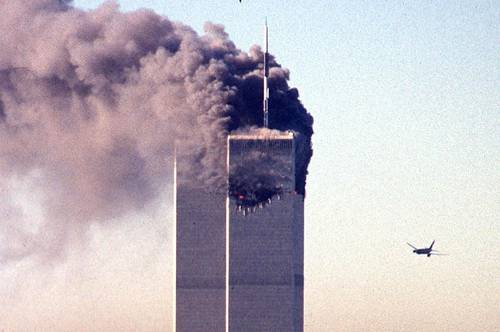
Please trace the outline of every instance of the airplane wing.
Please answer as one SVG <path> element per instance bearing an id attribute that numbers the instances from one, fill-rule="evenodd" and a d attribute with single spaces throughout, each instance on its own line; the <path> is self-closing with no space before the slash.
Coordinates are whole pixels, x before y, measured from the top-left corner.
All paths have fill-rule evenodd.
<path id="1" fill-rule="evenodd" d="M 407 243 L 408 245 L 414 249 L 418 249 L 416 247 L 409 243 Z"/>

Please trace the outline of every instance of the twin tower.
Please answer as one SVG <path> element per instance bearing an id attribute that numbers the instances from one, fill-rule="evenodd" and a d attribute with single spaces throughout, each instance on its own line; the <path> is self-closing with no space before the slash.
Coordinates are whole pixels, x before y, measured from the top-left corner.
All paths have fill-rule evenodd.
<path id="1" fill-rule="evenodd" d="M 175 193 L 175 245 L 174 332 L 207 332 L 229 331 L 234 332 L 303 331 L 303 310 L 304 214 L 304 197 L 295 192 L 295 138 L 292 132 L 261 131 L 255 134 L 229 135 L 227 139 L 227 160 L 226 164 L 228 189 L 216 190 L 182 179 L 182 174 L 176 170 Z M 254 175 L 247 173 L 256 171 L 259 181 L 246 183 L 254 190 L 245 190 L 245 177 Z M 231 181 L 238 184 L 243 180 L 243 185 L 231 186 Z"/>

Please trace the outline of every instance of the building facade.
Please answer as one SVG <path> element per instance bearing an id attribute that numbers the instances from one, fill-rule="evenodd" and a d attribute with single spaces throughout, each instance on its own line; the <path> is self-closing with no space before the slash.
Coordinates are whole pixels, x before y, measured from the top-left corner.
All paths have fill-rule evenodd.
<path id="1" fill-rule="evenodd" d="M 234 332 L 269 331 L 277 332 L 303 331 L 304 207 L 303 196 L 295 192 L 295 141 L 292 133 L 261 135 L 229 135 L 227 142 L 227 190 L 211 190 L 201 183 L 193 183 L 193 179 L 184 179 L 176 170 L 175 193 L 175 296 L 174 331 L 230 331 Z"/>
<path id="2" fill-rule="evenodd" d="M 295 149 L 293 133 L 284 133 L 280 135 L 265 136 L 255 135 L 229 135 L 228 140 L 228 158 L 229 182 L 233 181 L 235 177 L 248 175 L 231 171 L 239 166 L 246 165 L 260 173 L 272 174 L 276 182 L 266 184 L 271 188 L 271 193 L 265 192 L 263 197 L 256 197 L 251 193 L 229 193 L 227 203 L 227 280 L 228 288 L 227 301 L 228 331 L 303 331 L 303 291 L 304 233 L 304 205 L 303 196 L 295 193 Z M 258 158 L 253 165 L 248 155 Z M 250 199 L 243 196 L 252 195 Z"/>
<path id="3" fill-rule="evenodd" d="M 184 179 L 182 173 L 176 171 L 175 188 L 175 251 L 174 326 L 173 331 L 186 332 L 225 331 L 226 275 L 226 251 L 225 216 L 226 196 L 225 191 L 211 191 L 200 183 L 193 183 L 193 179 Z"/>

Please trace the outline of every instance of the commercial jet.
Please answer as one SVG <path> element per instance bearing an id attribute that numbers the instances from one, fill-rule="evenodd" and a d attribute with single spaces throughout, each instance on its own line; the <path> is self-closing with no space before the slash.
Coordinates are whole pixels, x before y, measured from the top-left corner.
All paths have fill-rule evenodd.
<path id="1" fill-rule="evenodd" d="M 430 257 L 432 255 L 446 255 L 448 254 L 438 253 L 438 251 L 433 249 L 433 246 L 435 242 L 435 239 L 428 248 L 417 248 L 411 244 L 409 243 L 407 243 L 408 245 L 414 249 L 413 252 L 419 255 L 427 255 L 427 257 Z"/>

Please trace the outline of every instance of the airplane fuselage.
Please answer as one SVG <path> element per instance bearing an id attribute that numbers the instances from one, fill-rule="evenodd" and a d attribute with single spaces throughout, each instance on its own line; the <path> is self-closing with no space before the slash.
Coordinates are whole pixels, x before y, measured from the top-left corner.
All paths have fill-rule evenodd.
<path id="1" fill-rule="evenodd" d="M 432 249 L 428 248 L 425 248 L 421 249 L 417 249 L 413 250 L 413 252 L 420 255 L 421 254 L 428 254 L 430 253 Z"/>

